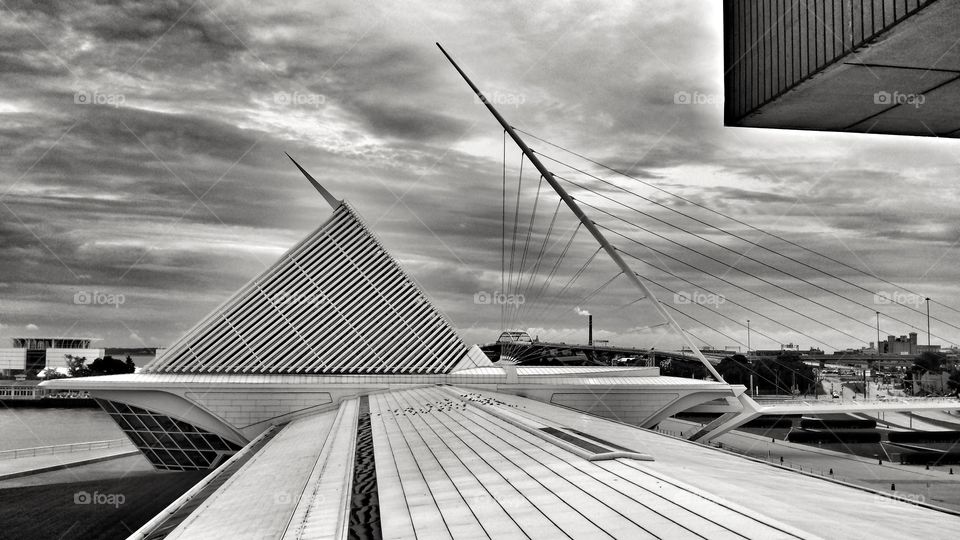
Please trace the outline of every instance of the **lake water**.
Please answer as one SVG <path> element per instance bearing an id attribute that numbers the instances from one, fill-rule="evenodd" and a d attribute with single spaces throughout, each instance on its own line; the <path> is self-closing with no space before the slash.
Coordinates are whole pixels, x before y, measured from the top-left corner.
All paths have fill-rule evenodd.
<path id="1" fill-rule="evenodd" d="M 24 407 L 8 408 L 0 404 L 0 450 L 5 450 L 72 443 L 114 439 L 120 439 L 125 437 L 122 432 L 104 411 L 98 408 L 32 408 Z"/>

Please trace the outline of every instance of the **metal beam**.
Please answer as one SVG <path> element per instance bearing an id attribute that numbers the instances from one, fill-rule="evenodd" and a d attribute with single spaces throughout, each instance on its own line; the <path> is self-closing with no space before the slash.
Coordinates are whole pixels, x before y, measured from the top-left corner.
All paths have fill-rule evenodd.
<path id="1" fill-rule="evenodd" d="M 295 160 L 288 153 L 284 152 L 287 156 L 307 179 L 323 197 L 330 206 L 335 210 L 343 201 L 339 201 L 315 179 Z"/>
<path id="2" fill-rule="evenodd" d="M 656 297 L 651 290 L 634 272 L 596 226 L 585 214 L 576 202 L 563 188 L 550 172 L 489 101 L 439 43 L 436 44 L 440 50 L 497 120 L 530 161 L 554 190 L 626 276 L 634 284 L 651 300 L 654 307 L 664 320 L 680 335 L 684 342 L 700 360 L 709 372 L 717 381 L 726 382 L 708 361 L 690 337 L 674 319 Z"/>

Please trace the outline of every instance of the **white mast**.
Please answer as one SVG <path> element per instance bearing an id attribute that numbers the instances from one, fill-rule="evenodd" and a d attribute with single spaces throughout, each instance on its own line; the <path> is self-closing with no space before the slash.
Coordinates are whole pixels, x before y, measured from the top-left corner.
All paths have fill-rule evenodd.
<path id="1" fill-rule="evenodd" d="M 688 335 L 673 318 L 648 287 L 634 272 L 591 220 L 585 214 L 576 202 L 563 188 L 551 173 L 500 114 L 438 42 L 437 45 L 441 51 L 522 151 L 529 160 L 561 198 L 566 205 L 577 217 L 629 280 L 633 283 L 651 300 L 654 307 L 674 331 L 678 333 L 687 345 L 705 366 L 708 371 L 717 381 L 725 382 Z"/>

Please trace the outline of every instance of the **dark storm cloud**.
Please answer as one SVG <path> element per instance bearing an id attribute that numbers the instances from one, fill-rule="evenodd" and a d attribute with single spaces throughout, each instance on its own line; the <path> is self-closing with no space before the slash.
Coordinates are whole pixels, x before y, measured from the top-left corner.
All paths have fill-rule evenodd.
<path id="1" fill-rule="evenodd" d="M 0 268 L 0 278 L 17 326 L 35 319 L 42 328 L 76 328 L 118 344 L 130 342 L 130 331 L 165 345 L 328 216 L 329 210 L 282 154 L 288 150 L 337 196 L 349 200 L 459 326 L 478 328 L 472 340 L 499 326 L 499 310 L 475 306 L 472 294 L 500 289 L 501 245 L 520 258 L 537 181 L 526 166 L 517 238 L 511 235 L 518 152 L 508 147 L 508 225 L 504 239 L 500 130 L 432 44 L 441 40 L 515 125 L 692 200 L 798 239 L 834 258 L 860 261 L 881 275 L 908 276 L 923 285 L 953 282 L 946 263 L 917 269 L 904 252 L 935 262 L 956 232 L 948 222 L 950 198 L 937 179 L 956 164 L 922 143 L 722 128 L 719 10 L 696 3 L 603 5 L 445 4 L 440 12 L 434 5 L 335 2 L 291 4 L 179 2 L 9 2 L 0 26 L 0 163 L 0 247 L 20 264 Z M 576 197 L 784 285 L 783 276 L 608 201 L 597 200 L 571 187 Z M 551 164 L 550 168 L 617 200 L 720 243 L 730 242 L 711 228 Z M 629 179 L 617 178 L 619 186 L 766 242 L 796 258 L 808 255 Z M 82 311 L 68 300 L 80 287 L 124 291 L 132 300 L 118 313 Z M 561 285 L 597 248 L 581 230 L 554 283 L 532 305 L 554 301 Z M 542 329 L 578 329 L 583 323 L 570 309 L 539 310 L 529 305 L 521 322 Z M 563 208 L 537 279 L 545 279 L 575 221 Z M 665 240 L 631 231 L 639 239 L 708 271 L 725 271 Z M 566 296 L 579 299 L 610 276 L 609 260 L 599 262 Z M 528 141 L 535 149 L 605 177 L 616 175 L 539 141 Z M 537 246 L 556 206 L 556 196 L 544 193 L 530 244 Z M 702 285 L 720 285 L 677 263 L 662 264 Z M 613 305 L 636 292 L 616 284 L 602 300 Z M 631 319 L 614 313 L 601 317 L 617 336 Z M 629 226 L 601 214 L 594 219 L 625 234 Z M 654 255 L 619 238 L 616 245 L 663 263 Z M 674 288 L 687 285 L 643 267 L 643 271 Z M 706 103 L 677 103 L 678 92 L 696 96 Z M 115 101 L 107 104 L 76 103 L 78 96 Z M 849 323 L 819 314 L 826 322 L 848 329 Z M 748 284 L 749 278 L 730 270 L 731 281 Z M 752 283 L 758 292 L 777 295 L 767 285 Z M 753 256 L 772 263 L 777 257 L 764 252 Z"/>
<path id="2" fill-rule="evenodd" d="M 174 39 L 185 35 L 204 46 L 216 49 L 242 49 L 241 40 L 208 9 L 196 2 L 185 0 L 181 1 L 149 2 L 121 2 L 117 4 L 101 4 L 89 10 L 84 10 L 76 19 L 75 28 L 107 41 L 137 41 L 155 40 L 173 31 Z"/>
<path id="3" fill-rule="evenodd" d="M 449 140 L 457 137 L 465 131 L 466 124 L 445 115 L 430 113 L 418 108 L 409 107 L 402 105 L 387 105 L 380 103 L 356 103 L 353 110 L 361 115 L 369 128 L 382 136 L 393 138 L 426 142 L 440 140 Z"/>

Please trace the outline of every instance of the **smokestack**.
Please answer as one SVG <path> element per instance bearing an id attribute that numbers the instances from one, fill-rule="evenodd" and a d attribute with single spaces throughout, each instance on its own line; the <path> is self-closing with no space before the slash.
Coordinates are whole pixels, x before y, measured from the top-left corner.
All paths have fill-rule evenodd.
<path id="1" fill-rule="evenodd" d="M 593 316 L 588 314 L 588 346 L 593 346 Z"/>

